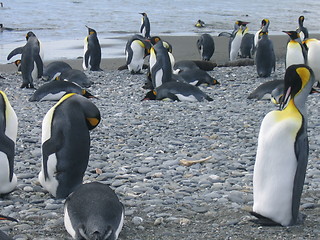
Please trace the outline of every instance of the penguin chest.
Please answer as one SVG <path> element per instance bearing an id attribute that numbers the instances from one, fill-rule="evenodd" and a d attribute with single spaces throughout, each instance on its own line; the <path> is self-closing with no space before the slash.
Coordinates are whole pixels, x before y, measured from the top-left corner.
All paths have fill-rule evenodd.
<path id="1" fill-rule="evenodd" d="M 142 69 L 144 60 L 144 49 L 141 45 L 140 41 L 136 40 L 134 41 L 133 41 L 131 45 L 132 53 L 132 59 L 131 61 L 128 65 L 128 67 L 130 71 L 132 70 L 136 72 L 140 71 Z M 129 57 L 128 55 L 127 58 Z"/>
<path id="2" fill-rule="evenodd" d="M 313 43 L 313 45 L 309 47 L 308 54 L 308 60 L 307 64 L 311 67 L 315 75 L 316 80 L 319 81 L 320 79 L 320 57 L 319 59 L 320 53 L 320 43 Z"/>
<path id="3" fill-rule="evenodd" d="M 290 65 L 297 64 L 304 64 L 305 62 L 304 56 L 303 53 L 302 47 L 299 43 L 295 42 L 289 42 L 288 44 L 286 56 L 286 67 L 287 69 Z"/>
<path id="4" fill-rule="evenodd" d="M 231 43 L 230 54 L 230 61 L 236 60 L 237 57 L 240 49 L 242 39 L 242 35 L 240 31 L 238 31 L 235 37 Z"/>
<path id="5" fill-rule="evenodd" d="M 294 179 L 297 166 L 297 158 L 295 154 L 295 145 L 296 137 L 302 125 L 302 116 L 297 113 L 288 116 L 282 111 L 272 111 L 266 115 L 261 125 L 259 136 L 257 152 L 253 178 L 254 190 L 254 202 L 253 211 L 271 219 L 285 226 L 290 224 L 292 216 L 292 196 L 294 184 Z"/>

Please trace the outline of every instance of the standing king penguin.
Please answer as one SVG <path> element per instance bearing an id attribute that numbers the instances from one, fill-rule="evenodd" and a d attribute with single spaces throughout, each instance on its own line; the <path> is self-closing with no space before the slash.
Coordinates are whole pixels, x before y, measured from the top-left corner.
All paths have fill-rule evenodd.
<path id="1" fill-rule="evenodd" d="M 10 52 L 6 60 L 10 60 L 14 55 L 18 54 L 22 54 L 21 57 L 21 70 L 23 81 L 21 88 L 34 88 L 34 86 L 33 81 L 37 78 L 41 78 L 43 73 L 43 62 L 41 56 L 42 53 L 40 43 L 36 36 L 33 32 L 28 32 L 26 36 L 27 44 L 23 47 L 19 47 Z"/>
<path id="2" fill-rule="evenodd" d="M 268 34 L 268 30 L 269 22 L 268 20 L 268 24 L 264 26 L 260 32 L 260 38 L 258 41 L 256 49 L 255 60 L 257 72 L 259 77 L 269 77 L 271 74 L 272 70 L 275 71 L 275 55 L 272 41 L 269 39 Z"/>
<path id="3" fill-rule="evenodd" d="M 290 65 L 297 64 L 305 64 L 306 60 L 306 55 L 305 50 L 301 42 L 300 36 L 298 32 L 296 31 L 282 31 L 290 36 L 290 40 L 287 44 L 286 58 L 285 63 L 287 69 Z"/>
<path id="4" fill-rule="evenodd" d="M 150 69 L 153 88 L 157 88 L 165 82 L 173 81 L 172 80 L 172 68 L 170 58 L 168 52 L 168 51 L 163 45 L 163 44 L 162 40 L 160 40 L 151 48 L 150 53 Z"/>
<path id="5" fill-rule="evenodd" d="M 56 198 L 66 198 L 78 185 L 82 184 L 83 176 L 88 164 L 90 148 L 90 136 L 89 131 L 95 128 L 100 123 L 100 113 L 97 107 L 89 100 L 82 96 L 72 93 L 70 93 L 61 98 L 60 101 L 51 108 L 44 117 L 42 125 L 42 167 L 39 176 L 39 180 L 42 186 Z"/>
<path id="6" fill-rule="evenodd" d="M 269 225 L 277 225 L 288 226 L 297 224 L 302 220 L 299 211 L 300 201 L 304 183 L 308 158 L 307 116 L 305 103 L 314 83 L 314 77 L 311 68 L 303 64 L 289 66 L 286 71 L 285 78 L 284 96 L 281 101 L 279 110 L 269 112 L 264 118 L 261 125 L 258 141 L 258 145 L 253 177 L 253 197 L 254 201 L 252 214 L 257 217 L 260 224 Z"/>
<path id="7" fill-rule="evenodd" d="M 140 29 L 140 33 L 142 34 L 144 38 L 149 39 L 150 37 L 150 22 L 148 17 L 146 13 L 140 13 L 142 16 Z"/>
<path id="8" fill-rule="evenodd" d="M 307 50 L 307 65 L 312 68 L 313 71 L 315 76 L 315 80 L 319 83 L 317 83 L 317 87 L 320 87 L 320 57 L 319 59 L 320 53 L 320 41 L 317 39 L 313 38 L 309 38 L 303 42 L 304 46 L 306 46 Z"/>
<path id="9" fill-rule="evenodd" d="M 107 240 L 117 240 L 123 225 L 124 219 L 124 208 L 117 196 L 111 188 L 105 184 L 97 182 L 94 182 L 81 185 L 66 199 L 64 207 L 64 221 L 65 227 L 69 234 L 75 239 Z"/>
<path id="10" fill-rule="evenodd" d="M 0 149 L 0 195 L 6 194 L 14 190 L 17 184 L 17 178 L 14 172 L 14 159 L 16 139 L 17 135 L 18 121 L 16 114 L 11 105 L 5 93 L 0 90 L 0 142 L 1 140 Z"/>
<path id="11" fill-rule="evenodd" d="M 297 28 L 297 32 L 299 33 L 301 41 L 303 41 L 309 38 L 309 35 L 308 30 L 305 26 L 304 28 L 304 24 L 303 24 L 305 19 L 304 16 L 300 16 L 298 19 L 298 23 L 299 27 Z"/>
<path id="12" fill-rule="evenodd" d="M 131 74 L 133 74 L 140 73 L 143 67 L 144 61 L 144 59 L 149 53 L 151 46 L 150 42 L 146 41 L 143 37 L 143 36 L 135 34 L 130 38 L 129 38 L 126 44 L 125 50 L 126 60 L 126 64 Z"/>
<path id="13" fill-rule="evenodd" d="M 86 70 L 90 67 L 91 72 L 92 71 L 103 71 L 100 67 L 101 59 L 101 49 L 99 41 L 97 36 L 97 32 L 93 29 L 88 27 L 88 36 L 85 38 L 84 43 L 84 50 L 83 65 L 83 69 Z"/>
<path id="14" fill-rule="evenodd" d="M 203 34 L 202 34 L 197 41 L 197 47 L 203 61 L 209 61 L 213 54 L 215 49 L 214 40 L 210 34 L 205 34 L 207 33 Z"/>

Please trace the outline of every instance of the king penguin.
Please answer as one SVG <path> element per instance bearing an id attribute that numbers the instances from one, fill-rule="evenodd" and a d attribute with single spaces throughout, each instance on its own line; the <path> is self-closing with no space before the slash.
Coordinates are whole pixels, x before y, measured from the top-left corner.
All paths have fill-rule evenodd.
<path id="1" fill-rule="evenodd" d="M 311 38 L 304 41 L 304 45 L 306 46 L 307 50 L 307 65 L 312 68 L 313 72 L 314 72 L 315 78 L 318 83 L 317 84 L 318 88 L 320 85 L 320 57 L 319 59 L 320 53 L 320 41 L 317 39 Z"/>
<path id="2" fill-rule="evenodd" d="M 287 44 L 286 59 L 285 64 L 287 69 L 290 65 L 297 64 L 305 64 L 306 60 L 306 55 L 305 50 L 301 42 L 299 33 L 296 31 L 282 31 L 290 36 L 290 40 Z"/>
<path id="3" fill-rule="evenodd" d="M 6 95 L 3 91 L 0 91 L 0 143 L 1 141 L 0 148 L 0 195 L 9 193 L 14 190 L 17 184 L 17 178 L 14 172 L 14 162 L 15 148 L 17 133 L 18 123 L 18 119 L 15 112 L 12 107 Z"/>
<path id="4" fill-rule="evenodd" d="M 255 60 L 257 72 L 259 77 L 268 77 L 270 76 L 272 71 L 275 71 L 276 61 L 272 40 L 269 39 L 268 34 L 268 28 L 269 24 L 264 26 L 260 33 L 260 38 L 258 41 L 256 49 Z"/>
<path id="5" fill-rule="evenodd" d="M 100 67 L 101 59 L 101 49 L 99 41 L 97 36 L 97 32 L 93 29 L 88 27 L 88 36 L 85 38 L 84 43 L 84 49 L 83 66 L 83 70 L 87 70 L 89 67 L 91 71 L 103 71 Z"/>
<path id="6" fill-rule="evenodd" d="M 304 20 L 305 20 L 304 16 L 300 16 L 298 19 L 298 23 L 299 27 L 298 26 L 297 31 L 300 35 L 300 36 L 301 41 L 303 41 L 309 38 L 309 35 L 308 30 L 305 26 L 304 28 Z"/>
<path id="7" fill-rule="evenodd" d="M 280 104 L 280 110 L 275 110 L 268 113 L 264 118 L 261 124 L 258 141 L 258 145 L 253 176 L 253 199 L 254 201 L 252 214 L 257 217 L 260 224 L 269 225 L 277 225 L 288 226 L 297 224 L 302 220 L 299 211 L 300 201 L 304 183 L 308 158 L 307 116 L 305 103 L 313 85 L 315 80 L 311 68 L 304 64 L 290 65 L 286 71 L 284 81 L 285 81 L 284 94 Z"/>
<path id="8" fill-rule="evenodd" d="M 78 185 L 82 184 L 83 176 L 88 164 L 90 147 L 90 136 L 89 131 L 95 128 L 99 123 L 101 118 L 99 109 L 89 100 L 82 96 L 72 93 L 70 93 L 61 98 L 59 102 L 50 109 L 45 116 L 42 123 L 42 166 L 39 175 L 39 180 L 42 186 L 56 198 L 66 198 Z"/>
<path id="9" fill-rule="evenodd" d="M 81 185 L 66 199 L 64 207 L 64 225 L 69 234 L 75 239 L 84 239 L 107 240 L 116 240 L 123 226 L 124 218 L 124 207 L 113 190 L 108 185 L 97 182 L 93 182 Z"/>
<path id="10" fill-rule="evenodd" d="M 209 61 L 213 54 L 215 49 L 214 40 L 210 34 L 204 33 L 206 34 L 202 34 L 197 41 L 197 47 L 199 52 L 201 56 L 201 59 L 205 61 Z"/>
<path id="11" fill-rule="evenodd" d="M 232 33 L 223 32 L 218 35 L 220 38 L 220 36 L 224 36 L 229 37 L 229 57 L 230 61 L 235 61 L 238 56 L 242 40 L 243 34 L 243 30 L 245 30 L 244 26 L 250 22 L 236 21 L 234 25 L 234 29 Z"/>
<path id="12" fill-rule="evenodd" d="M 140 33 L 142 34 L 144 38 L 149 39 L 150 37 L 150 22 L 148 17 L 146 13 L 140 13 L 142 16 L 140 29 Z"/>
<path id="13" fill-rule="evenodd" d="M 143 67 L 144 62 L 144 58 L 149 54 L 151 46 L 150 42 L 146 41 L 141 35 L 135 35 L 128 39 L 125 49 L 126 62 L 128 69 L 129 70 L 131 74 L 135 74 L 140 73 Z"/>
<path id="14" fill-rule="evenodd" d="M 213 99 L 206 94 L 197 87 L 193 85 L 187 83 L 175 81 L 171 81 L 169 82 L 163 83 L 162 85 L 153 90 L 148 92 L 144 98 L 143 100 L 159 100 L 170 99 L 174 101 L 185 101 L 194 102 L 198 101 L 201 102 L 205 100 L 209 101 L 213 101 Z"/>
<path id="15" fill-rule="evenodd" d="M 151 78 L 153 87 L 156 88 L 163 84 L 165 82 L 173 81 L 172 80 L 172 68 L 170 58 L 168 52 L 168 50 L 163 46 L 163 42 L 160 40 L 151 48 L 150 53 L 150 60 L 149 58 L 150 66 Z"/>
<path id="16" fill-rule="evenodd" d="M 31 32 L 28 32 L 26 36 L 27 42 L 25 46 L 23 47 L 19 47 L 10 52 L 6 60 L 10 60 L 14 55 L 18 54 L 22 54 L 21 57 L 21 69 L 23 82 L 21 86 L 21 88 L 34 88 L 34 86 L 33 81 L 37 78 L 41 78 L 43 73 L 43 62 L 41 56 L 42 53 L 39 41 L 34 33 L 30 31 Z"/>
<path id="17" fill-rule="evenodd" d="M 268 28 L 270 23 L 269 19 L 266 19 L 266 18 L 261 21 L 261 26 L 259 30 L 255 33 L 254 40 L 254 54 L 255 52 L 255 48 L 257 47 L 258 41 L 261 37 L 260 34 L 263 28 L 266 26 L 267 30 Z"/>
<path id="18" fill-rule="evenodd" d="M 65 71 L 72 69 L 72 67 L 67 63 L 63 61 L 54 61 L 50 63 L 44 68 L 42 79 L 46 81 L 50 81 L 55 79 L 59 76 Z"/>

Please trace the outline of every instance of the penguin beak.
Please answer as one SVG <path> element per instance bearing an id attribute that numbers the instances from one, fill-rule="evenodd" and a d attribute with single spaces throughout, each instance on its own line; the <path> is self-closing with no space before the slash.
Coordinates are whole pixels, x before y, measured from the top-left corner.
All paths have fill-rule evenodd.
<path id="1" fill-rule="evenodd" d="M 282 110 L 286 107 L 289 102 L 291 98 L 291 89 L 292 89 L 290 85 L 287 90 L 284 97 L 282 99 L 281 97 L 280 106 L 280 110 Z"/>
<path id="2" fill-rule="evenodd" d="M 0 215 L 0 220 L 7 220 L 11 221 L 18 222 L 18 220 L 14 218 L 2 215 Z"/>

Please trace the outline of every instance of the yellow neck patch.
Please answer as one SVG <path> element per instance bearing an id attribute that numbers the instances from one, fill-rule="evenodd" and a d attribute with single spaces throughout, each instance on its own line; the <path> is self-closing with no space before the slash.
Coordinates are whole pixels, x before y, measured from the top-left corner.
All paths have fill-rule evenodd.
<path id="1" fill-rule="evenodd" d="M 281 111 L 277 111 L 277 121 L 281 121 L 288 118 L 295 118 L 300 120 L 301 122 L 302 120 L 302 116 L 301 114 L 295 105 L 293 99 L 291 99 L 286 107 L 286 108 Z"/>
<path id="2" fill-rule="evenodd" d="M 301 67 L 299 68 L 297 68 L 296 71 L 300 77 L 301 79 L 302 84 L 301 89 L 302 89 L 306 86 L 310 79 L 310 75 L 311 75 L 309 70 L 307 68 Z"/>

